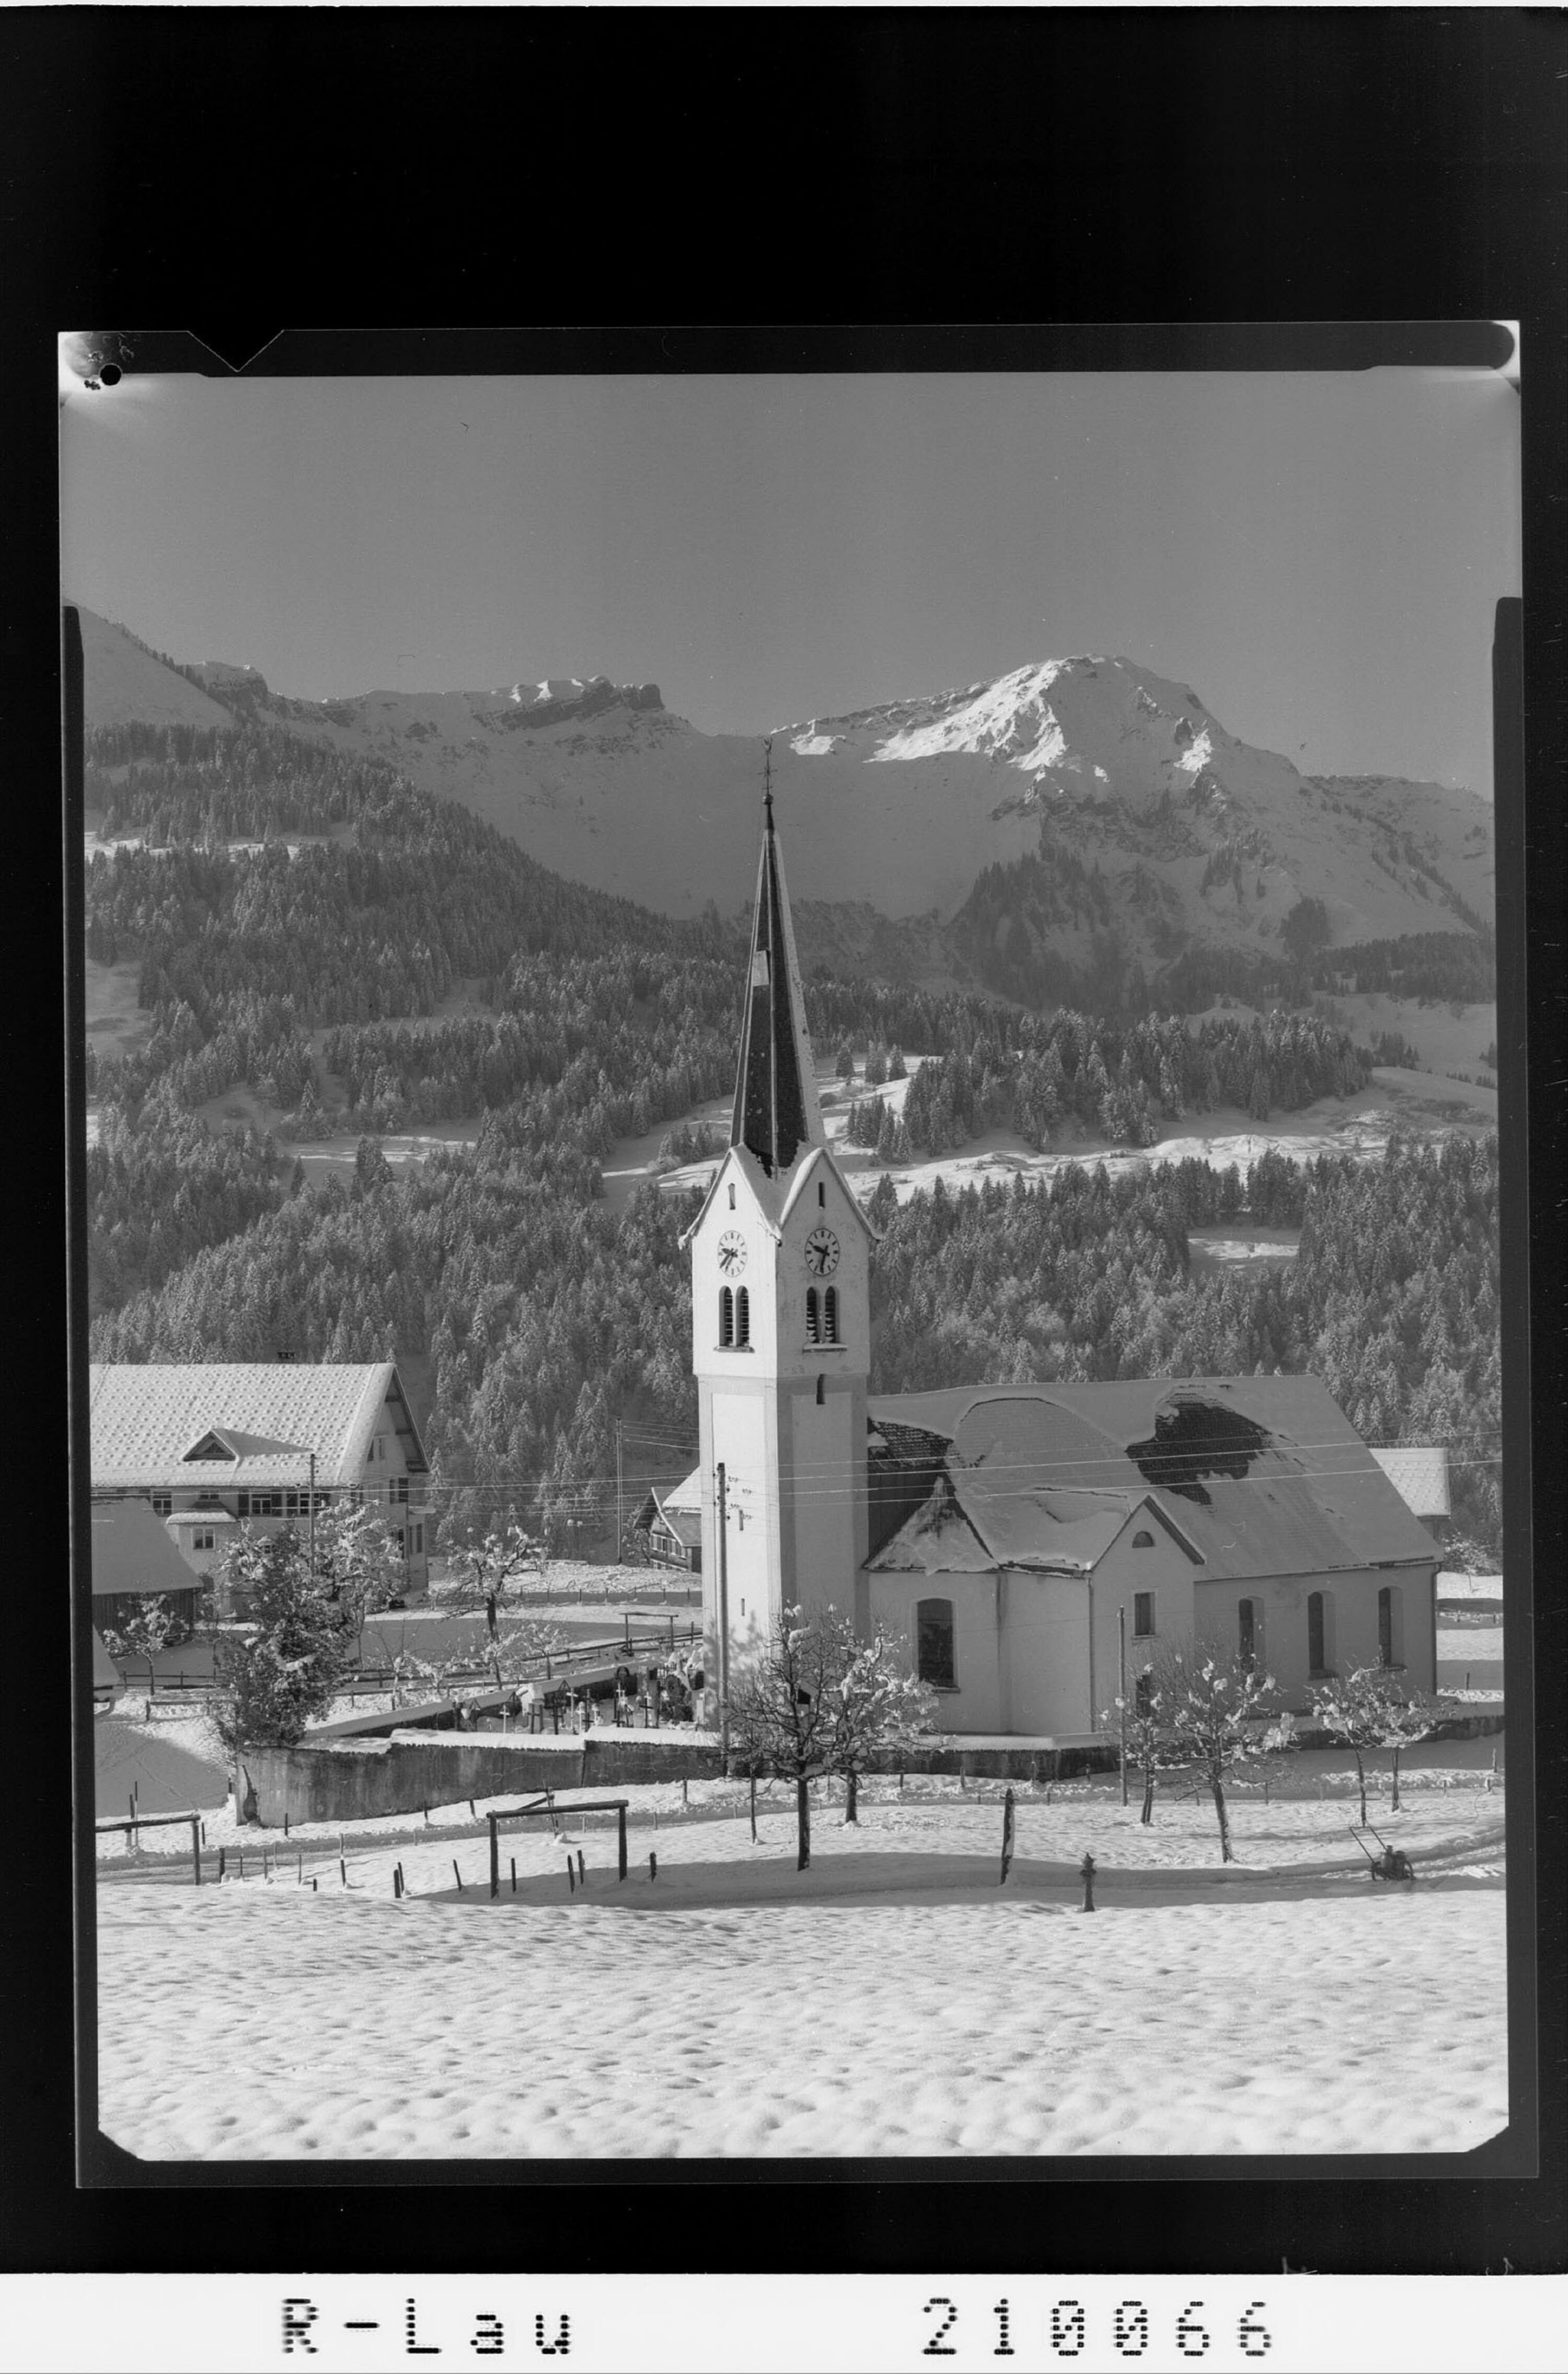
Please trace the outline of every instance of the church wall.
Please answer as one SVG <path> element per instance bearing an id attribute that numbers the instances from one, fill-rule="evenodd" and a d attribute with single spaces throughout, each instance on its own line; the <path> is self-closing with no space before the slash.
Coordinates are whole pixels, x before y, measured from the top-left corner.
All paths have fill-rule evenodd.
<path id="1" fill-rule="evenodd" d="M 1198 1639 L 1226 1659 L 1238 1652 L 1240 1603 L 1244 1597 L 1263 1601 L 1264 1619 L 1258 1658 L 1278 1684 L 1282 1704 L 1299 1711 L 1307 1705 L 1312 1686 L 1308 1641 L 1308 1596 L 1320 1590 L 1331 1600 L 1330 1638 L 1326 1651 L 1329 1668 L 1338 1675 L 1379 1663 L 1378 1594 L 1386 1586 L 1401 1592 L 1402 1678 L 1408 1690 L 1430 1692 L 1435 1688 L 1435 1557 L 1432 1566 L 1198 1582 L 1195 1593 Z"/>
<path id="2" fill-rule="evenodd" d="M 864 1620 L 865 1607 L 856 1608 L 857 1584 L 864 1599 L 866 1583 L 859 1571 L 866 1555 L 867 1510 L 864 1487 L 866 1423 L 864 1389 L 859 1378 L 843 1380 L 828 1375 L 821 1404 L 816 1401 L 815 1379 L 781 1397 L 783 1501 L 791 1517 L 784 1588 L 803 1606 L 832 1605 L 840 1612 Z"/>
<path id="3" fill-rule="evenodd" d="M 765 1380 L 757 1380 L 748 1390 L 729 1385 L 719 1394 L 701 1393 L 704 1628 L 716 1632 L 720 1562 L 716 1499 L 716 1468 L 725 1464 L 727 1522 L 725 1543 L 728 1602 L 733 1639 L 756 1619 L 765 1628 L 772 1618 L 777 1593 L 770 1550 L 777 1505 L 776 1442 L 772 1432 L 772 1400 Z"/>
<path id="4" fill-rule="evenodd" d="M 1194 1579 L 1202 1572 L 1159 1522 L 1138 1510 L 1095 1568 L 1094 1719 L 1090 1727 L 1098 1727 L 1100 1715 L 1114 1710 L 1120 1676 L 1119 1610 L 1125 1609 L 1128 1687 L 1138 1674 L 1159 1655 L 1192 1646 L 1197 1630 Z M 1153 1592 L 1155 1629 L 1151 1637 L 1138 1635 L 1135 1596 Z M 1138 1534 L 1152 1534 L 1152 1546 L 1133 1547 Z"/>
<path id="5" fill-rule="evenodd" d="M 998 1642 L 998 1602 L 1004 1584 L 995 1569 L 977 1573 L 879 1572 L 870 1577 L 870 1622 L 889 1634 L 907 1640 L 910 1669 L 915 1668 L 916 1605 L 922 1598 L 949 1599 L 953 1608 L 956 1689 L 938 1692 L 937 1728 L 956 1733 L 996 1733 L 1005 1729 Z"/>
<path id="6" fill-rule="evenodd" d="M 1091 1729 L 1090 1595 L 1087 1583 L 1079 1578 L 1013 1569 L 1004 1575 L 1001 1689 L 1002 1730 L 1035 1736 L 1078 1735 Z"/>

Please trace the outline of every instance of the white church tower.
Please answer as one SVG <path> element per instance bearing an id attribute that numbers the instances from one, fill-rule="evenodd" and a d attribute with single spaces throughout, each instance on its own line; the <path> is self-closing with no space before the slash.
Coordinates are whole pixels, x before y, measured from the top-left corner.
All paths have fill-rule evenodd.
<path id="1" fill-rule="evenodd" d="M 768 792 L 730 1144 L 698 1216 L 682 1240 L 692 1260 L 693 1369 L 699 1384 L 704 1628 L 720 1672 L 725 1608 L 731 1659 L 785 1606 L 832 1604 L 864 1628 L 867 1545 L 866 1397 L 870 1364 L 870 1256 L 875 1235 L 825 1141 L 770 788 Z"/>

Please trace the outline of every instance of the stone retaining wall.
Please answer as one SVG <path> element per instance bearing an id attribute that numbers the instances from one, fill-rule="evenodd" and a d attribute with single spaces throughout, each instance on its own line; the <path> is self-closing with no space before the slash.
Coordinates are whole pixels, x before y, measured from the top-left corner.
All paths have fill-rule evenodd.
<path id="1" fill-rule="evenodd" d="M 249 1751 L 241 1760 L 236 1801 L 244 1811 L 253 1792 L 253 1818 L 265 1828 L 318 1821 L 344 1823 L 486 1797 L 526 1797 L 546 1789 L 573 1790 L 626 1783 L 715 1777 L 720 1769 L 717 1748 L 689 1740 L 611 1732 L 575 1738 L 525 1737 L 510 1741 L 445 1733 L 338 1742 L 328 1745 Z"/>

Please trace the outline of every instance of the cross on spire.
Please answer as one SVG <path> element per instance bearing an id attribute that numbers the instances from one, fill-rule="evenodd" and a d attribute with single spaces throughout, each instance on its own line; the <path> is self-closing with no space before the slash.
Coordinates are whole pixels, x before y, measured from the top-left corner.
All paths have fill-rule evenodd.
<path id="1" fill-rule="evenodd" d="M 771 1178 L 790 1168 L 802 1146 L 824 1144 L 788 904 L 773 816 L 770 741 L 764 743 L 764 828 L 758 879 L 748 993 L 732 1122 L 731 1145 L 749 1147 Z"/>

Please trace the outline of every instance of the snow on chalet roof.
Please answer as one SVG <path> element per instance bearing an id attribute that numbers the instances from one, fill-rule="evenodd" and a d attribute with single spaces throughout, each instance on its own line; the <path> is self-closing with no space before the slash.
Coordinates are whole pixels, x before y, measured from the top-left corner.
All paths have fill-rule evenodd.
<path id="1" fill-rule="evenodd" d="M 1372 1455 L 1414 1513 L 1421 1518 L 1449 1518 L 1451 1511 L 1446 1450 L 1441 1447 L 1401 1447 L 1373 1450 Z"/>
<path id="2" fill-rule="evenodd" d="M 319 1487 L 359 1483 L 372 1437 L 388 1403 L 408 1470 L 422 1474 L 428 1465 L 394 1362 L 365 1364 L 94 1364 L 90 1369 L 91 1468 L 94 1487 L 225 1488 L 306 1484 L 313 1449 Z"/>
<path id="3" fill-rule="evenodd" d="M 961 1523 L 988 1565 L 1090 1569 L 1142 1500 L 1201 1564 L 1199 1579 L 1316 1573 L 1431 1559 L 1430 1537 L 1318 1380 L 1300 1377 L 1139 1381 L 1106 1384 L 975 1389 L 873 1399 L 867 1409 L 872 1428 L 921 1427 L 945 1438 L 949 1446 L 937 1490 L 871 1562 L 879 1568 L 927 1564 L 936 1551 L 961 1548 Z"/>
<path id="4" fill-rule="evenodd" d="M 195 1587 L 195 1576 L 171 1539 L 162 1522 L 146 1500 L 135 1499 L 92 1506 L 90 1534 L 90 1592 L 95 1596 L 188 1592 Z"/>

